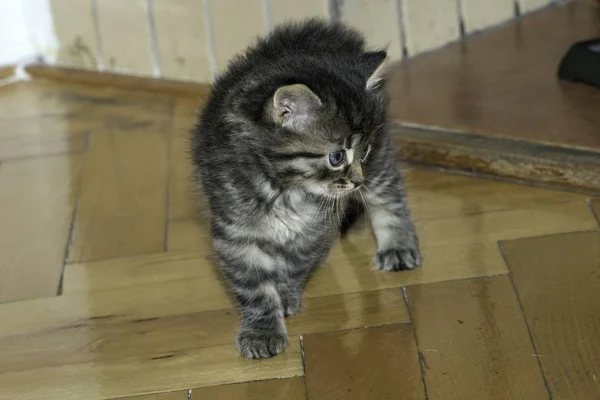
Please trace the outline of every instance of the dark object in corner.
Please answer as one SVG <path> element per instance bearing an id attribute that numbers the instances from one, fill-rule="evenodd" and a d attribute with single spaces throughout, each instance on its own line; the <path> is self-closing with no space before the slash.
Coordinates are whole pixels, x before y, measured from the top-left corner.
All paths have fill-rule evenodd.
<path id="1" fill-rule="evenodd" d="M 575 82 L 583 83 L 600 88 L 600 38 L 589 40 L 576 43 L 572 46 L 562 60 L 559 69 L 558 74 L 560 79 Z"/>

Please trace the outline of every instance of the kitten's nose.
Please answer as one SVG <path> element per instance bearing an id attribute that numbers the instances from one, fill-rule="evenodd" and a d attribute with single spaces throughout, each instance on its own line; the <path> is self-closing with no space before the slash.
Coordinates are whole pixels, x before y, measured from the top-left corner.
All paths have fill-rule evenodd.
<path id="1" fill-rule="evenodd" d="M 350 181 L 356 186 L 354 187 L 358 187 L 362 185 L 365 179 L 359 176 L 352 176 L 351 178 L 350 176 Z"/>
<path id="2" fill-rule="evenodd" d="M 364 181 L 364 177 L 361 169 L 362 168 L 353 166 L 349 169 L 348 173 L 348 177 L 351 182 L 356 186 L 354 187 L 359 187 Z"/>

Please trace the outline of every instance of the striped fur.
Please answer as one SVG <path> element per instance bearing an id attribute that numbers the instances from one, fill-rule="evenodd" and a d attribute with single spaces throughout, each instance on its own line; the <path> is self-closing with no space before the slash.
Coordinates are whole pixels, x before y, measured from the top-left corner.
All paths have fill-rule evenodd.
<path id="1" fill-rule="evenodd" d="M 246 358 L 267 358 L 284 351 L 287 346 L 287 333 L 284 318 L 300 311 L 303 287 L 310 275 L 326 257 L 336 235 L 347 228 L 366 204 L 378 244 L 378 253 L 374 260 L 379 269 L 391 271 L 416 268 L 420 262 L 417 239 L 404 198 L 402 184 L 386 127 L 387 101 L 380 67 L 385 58 L 385 51 L 366 52 L 362 36 L 346 27 L 310 20 L 301 24 L 282 26 L 232 62 L 227 72 L 217 80 L 192 137 L 192 158 L 198 185 L 203 188 L 211 209 L 213 245 L 218 256 L 222 273 L 227 279 L 241 312 L 241 327 L 237 340 L 239 352 Z M 331 154 L 343 153 L 343 163 L 333 165 Z"/>

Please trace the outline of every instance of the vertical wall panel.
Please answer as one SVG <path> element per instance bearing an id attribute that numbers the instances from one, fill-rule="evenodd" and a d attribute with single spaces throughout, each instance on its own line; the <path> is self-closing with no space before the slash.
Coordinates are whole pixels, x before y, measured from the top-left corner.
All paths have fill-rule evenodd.
<path id="1" fill-rule="evenodd" d="M 58 64 L 79 68 L 90 68 L 95 69 L 98 64 L 98 51 L 91 5 L 91 0 L 80 0 L 76 1 L 68 0 L 51 0 L 51 6 L 56 34 L 58 38 L 60 45 L 58 56 Z"/>
<path id="2" fill-rule="evenodd" d="M 207 42 L 204 9 L 203 2 L 198 0 L 155 0 L 154 17 L 157 32 L 157 47 L 162 76 L 166 78 L 184 80 L 191 80 L 205 82 L 210 82 L 212 77 Z"/>
<path id="3" fill-rule="evenodd" d="M 149 75 L 153 73 L 151 46 L 151 38 L 148 21 L 147 0 L 97 0 L 100 35 L 104 58 L 106 68 L 113 71 Z"/>
<path id="4" fill-rule="evenodd" d="M 403 0 L 404 9 L 403 11 L 406 34 L 407 47 L 409 55 L 414 55 L 418 53 L 436 48 L 458 39 L 460 35 L 457 0 Z"/>
<path id="5" fill-rule="evenodd" d="M 524 13 L 538 9 L 546 6 L 552 3 L 554 1 L 550 0 L 518 0 L 519 2 L 521 12 Z"/>
<path id="6" fill-rule="evenodd" d="M 223 70 L 233 56 L 244 50 L 249 44 L 253 43 L 257 37 L 265 34 L 267 29 L 264 3 L 260 0 L 210 0 L 210 9 L 212 17 L 212 25 L 214 40 L 217 66 L 219 70 Z"/>
<path id="7" fill-rule="evenodd" d="M 463 13 L 466 33 L 469 33 L 487 28 L 509 20 L 514 16 L 514 0 L 462 0 Z"/>
<path id="8" fill-rule="evenodd" d="M 328 10 L 328 4 L 327 0 L 305 0 L 301 1 L 279 0 L 271 0 L 268 2 L 270 5 L 270 14 L 271 28 L 280 23 L 292 20 L 301 20 L 310 17 L 320 17 L 325 19 L 329 19 Z"/>
<path id="9" fill-rule="evenodd" d="M 357 28 L 363 32 L 366 36 L 368 45 L 374 47 L 388 47 L 389 60 L 398 60 L 402 57 L 401 30 L 400 32 L 398 2 L 395 0 L 346 0 L 343 4 L 341 11 L 342 20 Z"/>

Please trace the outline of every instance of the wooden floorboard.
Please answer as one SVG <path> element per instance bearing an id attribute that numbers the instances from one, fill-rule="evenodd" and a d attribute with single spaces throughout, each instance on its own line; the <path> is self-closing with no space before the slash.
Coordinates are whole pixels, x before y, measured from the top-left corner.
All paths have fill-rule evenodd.
<path id="1" fill-rule="evenodd" d="M 554 399 L 589 399 L 600 398 L 600 385 L 598 369 L 600 362 L 600 341 L 596 340 L 600 327 L 600 241 L 600 232 L 586 232 L 510 241 L 503 243 L 504 253 L 512 274 L 516 288 L 548 385 Z"/>
<path id="2" fill-rule="evenodd" d="M 192 399 L 221 400 L 243 399 L 248 400 L 278 399 L 295 400 L 306 400 L 304 378 L 292 378 L 290 379 L 278 379 L 247 383 L 200 388 L 192 390 Z"/>
<path id="3" fill-rule="evenodd" d="M 391 399 L 396 398 L 425 400 L 425 395 L 417 350 L 414 342 L 412 329 L 408 326 L 375 327 L 359 330 L 308 335 L 303 338 L 303 348 L 305 357 L 307 394 L 309 399 L 353 400 L 357 399 Z"/>
<path id="4" fill-rule="evenodd" d="M 215 268 L 205 198 L 194 195 L 187 149 L 189 132 L 204 98 L 36 80 L 0 87 L 0 322 L 0 359 L 0 399 L 81 400 L 137 399 L 142 400 L 183 400 L 192 389 L 196 398 L 274 397 L 318 399 L 327 398 L 424 398 L 426 382 L 432 399 L 446 391 L 463 397 L 539 398 L 541 370 L 553 391 L 588 395 L 593 388 L 584 378 L 594 371 L 595 305 L 584 303 L 584 296 L 594 299 L 593 244 L 589 236 L 572 233 L 600 229 L 592 209 L 599 204 L 586 196 L 414 168 L 405 169 L 407 197 L 420 235 L 424 266 L 412 272 L 384 273 L 373 270 L 374 241 L 366 219 L 361 219 L 344 239 L 337 241 L 330 255 L 307 285 L 302 312 L 287 319 L 291 346 L 285 354 L 266 361 L 245 361 L 238 356 L 233 345 L 240 321 L 227 288 Z M 560 308 L 561 295 L 542 303 L 526 293 L 541 247 L 533 237 L 558 234 L 548 246 L 549 273 L 537 279 L 534 291 L 543 299 L 552 290 L 573 301 Z M 554 288 L 551 282 L 565 280 L 557 271 L 570 260 L 564 258 L 576 248 L 574 276 L 583 282 Z M 555 371 L 554 359 L 530 356 L 532 335 L 538 353 L 554 351 L 576 371 Z M 512 270 L 524 314 L 508 281 Z M 511 243 L 518 243 L 518 261 L 508 250 Z M 509 269 L 497 242 L 504 240 Z M 553 331 L 536 320 L 550 319 Z M 412 319 L 405 302 L 404 289 L 411 304 Z M 436 359 L 428 349 L 442 350 Z M 442 375 L 451 365 L 453 376 Z"/>
<path id="5" fill-rule="evenodd" d="M 600 17 L 598 5 L 570 2 L 536 12 L 501 26 L 399 64 L 390 70 L 391 119 L 404 127 L 394 130 L 403 146 L 402 156 L 414 161 L 467 171 L 473 171 L 600 192 L 600 182 L 597 178 L 600 165 L 592 160 L 600 154 L 600 140 L 597 133 L 600 128 L 600 91 L 594 87 L 558 81 L 558 69 L 561 59 L 575 42 L 600 37 Z M 595 175 L 584 175 L 591 165 Z M 417 132 L 413 127 L 425 128 Z"/>
<path id="6" fill-rule="evenodd" d="M 548 394 L 520 307 L 508 277 L 474 279 L 415 286 L 406 289 L 419 348 L 425 368 L 425 379 L 429 399 L 521 399 L 525 400 L 548 399 Z"/>

